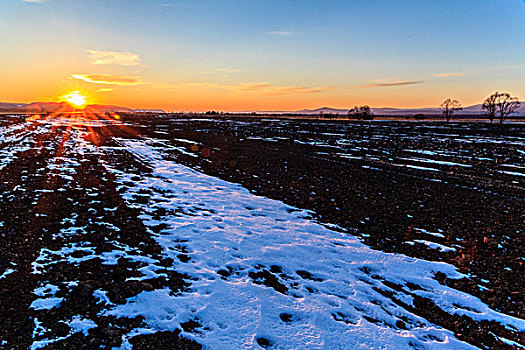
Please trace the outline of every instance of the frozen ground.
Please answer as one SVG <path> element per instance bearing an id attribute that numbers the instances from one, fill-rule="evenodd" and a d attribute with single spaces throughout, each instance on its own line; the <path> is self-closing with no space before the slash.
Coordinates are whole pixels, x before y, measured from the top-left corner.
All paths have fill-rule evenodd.
<path id="1" fill-rule="evenodd" d="M 314 348 L 322 349 L 375 348 L 471 348 L 466 344 L 457 341 L 451 333 L 411 313 L 414 295 L 427 297 L 448 312 L 468 315 L 476 320 L 496 320 L 516 329 L 524 329 L 525 321 L 510 318 L 495 312 L 475 298 L 443 286 L 432 278 L 439 271 L 452 278 L 460 277 L 454 267 L 371 250 L 346 233 L 333 231 L 308 219 L 308 214 L 279 202 L 255 196 L 240 187 L 199 173 L 163 158 L 161 152 L 167 145 L 155 140 L 131 141 L 120 140 L 121 145 L 152 167 L 152 174 L 143 178 L 133 186 L 126 186 L 134 175 L 115 170 L 118 180 L 126 189 L 124 196 L 132 206 L 134 195 L 148 193 L 153 201 L 141 207 L 144 213 L 141 217 L 147 226 L 168 225 L 155 238 L 168 257 L 176 258 L 179 253 L 177 246 L 183 241 L 192 260 L 178 264 L 177 270 L 195 278 L 189 291 L 179 296 L 169 296 L 169 289 L 145 292 L 128 300 L 127 304 L 110 309 L 107 313 L 129 317 L 144 316 L 149 329 L 175 329 L 189 319 L 196 319 L 201 328 L 193 338 L 212 348 L 253 348 L 259 340 L 283 349 Z M 162 220 L 154 220 L 155 210 L 177 213 Z M 388 287 L 384 280 L 400 286 L 399 291 Z M 406 285 L 418 285 L 421 289 L 412 290 Z"/>
<path id="2" fill-rule="evenodd" d="M 474 296 L 442 284 L 437 280 L 466 278 L 454 266 L 371 249 L 344 229 L 315 221 L 309 212 L 252 193 L 240 186 L 206 175 L 175 162 L 170 153 L 179 149 L 160 137 L 109 138 L 97 146 L 90 128 L 36 122 L 29 125 L 16 124 L 1 129 L 1 171 L 20 171 L 24 177 L 15 185 L 7 175 L 3 175 L 2 200 L 24 193 L 30 206 L 35 206 L 35 223 L 42 222 L 43 229 L 34 246 L 34 254 L 19 262 L 14 253 L 2 262 L 5 269 L 0 271 L 0 283 L 7 286 L 27 277 L 32 281 L 23 304 L 28 306 L 31 325 L 29 348 L 64 348 L 70 340 L 94 338 L 103 327 L 125 324 L 107 337 L 117 338 L 98 347 L 130 349 L 136 336 L 179 330 L 182 336 L 193 340 L 207 349 L 409 349 L 472 349 L 477 347 L 461 340 L 459 335 L 425 318 L 418 309 L 427 304 L 470 325 L 493 325 L 493 336 L 505 345 L 525 348 L 517 339 L 525 330 L 525 321 L 493 310 Z M 3 216 L 0 220 L 1 235 L 12 235 L 9 217 Z M 426 240 L 413 240 L 443 252 L 456 249 Z M 29 173 L 19 161 L 25 157 L 39 159 Z M 0 333 L 2 346 L 18 348 L 13 339 Z M 443 237 L 442 233 L 416 229 L 430 237 Z M 109 279 L 92 277 L 85 281 L 85 272 L 93 276 L 108 274 Z M 132 286 L 134 291 L 121 289 L 116 283 Z M 78 295 L 90 301 L 75 304 Z M 59 214 L 54 212 L 62 199 L 64 203 Z M 444 160 L 437 165 L 449 166 Z"/>

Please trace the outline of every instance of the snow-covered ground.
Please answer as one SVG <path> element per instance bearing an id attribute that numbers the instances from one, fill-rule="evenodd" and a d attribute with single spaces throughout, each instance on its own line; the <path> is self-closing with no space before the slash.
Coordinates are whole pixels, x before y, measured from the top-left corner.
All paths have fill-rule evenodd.
<path id="1" fill-rule="evenodd" d="M 114 139 L 116 147 L 98 147 L 86 141 L 87 132 L 73 128 L 55 156 L 47 161 L 46 172 L 71 184 L 81 162 L 78 158 L 88 154 L 95 154 L 107 171 L 115 176 L 118 189 L 128 206 L 140 210 L 140 217 L 161 249 L 161 255 L 174 261 L 169 269 L 188 276 L 189 288 L 176 294 L 168 287 L 141 292 L 120 304 L 111 303 L 106 290 L 96 289 L 92 295 L 105 305 L 100 315 L 134 318 L 142 315 L 144 323 L 123 336 L 122 349 L 131 349 L 130 339 L 137 335 L 184 328 L 183 324 L 193 320 L 197 326 L 192 330 L 183 331 L 182 335 L 201 343 L 207 349 L 250 349 L 264 347 L 279 349 L 469 349 L 476 348 L 460 340 L 451 332 L 418 315 L 414 304 L 415 298 L 425 298 L 449 314 L 463 315 L 476 321 L 496 321 L 512 331 L 525 331 L 525 321 L 494 311 L 476 297 L 439 283 L 434 276 L 439 273 L 453 279 L 465 277 L 449 264 L 422 260 L 371 249 L 343 229 L 317 222 L 307 212 L 274 200 L 254 195 L 242 187 L 201 173 L 170 160 L 169 150 L 174 148 L 165 139 Z M 42 248 L 32 264 L 32 274 L 38 275 L 56 263 L 77 264 L 84 261 L 100 259 L 104 265 L 118 265 L 120 258 L 143 263 L 135 279 L 144 280 L 164 275 L 166 268 L 134 247 L 118 242 L 114 250 L 101 252 L 88 244 L 68 243 L 58 249 Z M 44 134 L 52 125 L 38 122 L 30 131 L 17 125 L 0 130 L 2 142 L 17 143 L 19 148 L 2 149 L 0 169 L 16 159 L 17 154 L 35 146 L 35 133 Z M 71 329 L 68 334 L 49 338 L 45 326 L 35 317 L 32 349 L 39 349 L 77 333 L 87 334 L 98 325 L 86 315 L 76 315 L 64 323 Z M 60 308 L 65 296 L 57 296 L 58 292 L 76 285 L 74 280 L 63 282 L 66 288 L 42 281 L 33 291 L 35 298 L 30 307 L 41 312 Z M 108 160 L 115 154 L 129 154 L 150 170 L 138 174 Z M 84 227 L 78 226 L 74 215 L 65 219 L 66 229 L 50 233 L 55 241 L 74 234 L 84 235 Z M 424 240 L 415 240 L 411 244 L 424 244 L 442 252 L 456 249 Z M 17 265 L 0 272 L 0 283 L 16 272 Z M 416 229 L 430 236 L 441 237 L 441 233 Z M 497 335 L 500 340 L 518 347 L 523 346 Z M 87 197 L 92 189 L 84 188 Z"/>
<path id="2" fill-rule="evenodd" d="M 141 218 L 147 226 L 168 225 L 155 237 L 165 255 L 177 261 L 179 243 L 183 241 L 191 261 L 177 263 L 176 270 L 192 277 L 191 291 L 172 296 L 167 289 L 144 292 L 128 300 L 127 304 L 107 308 L 107 314 L 125 317 L 143 316 L 147 326 L 127 336 L 179 328 L 181 323 L 193 319 L 202 326 L 196 332 L 185 334 L 211 349 L 248 349 L 256 347 L 257 342 L 271 344 L 280 349 L 337 349 L 360 348 L 366 349 L 389 348 L 465 349 L 473 347 L 456 339 L 452 333 L 417 316 L 401 305 L 411 306 L 415 295 L 430 299 L 447 312 L 465 315 L 475 320 L 495 320 L 515 329 L 525 330 L 525 321 L 507 316 L 490 309 L 475 297 L 442 285 L 433 278 L 439 271 L 451 278 L 462 277 L 453 266 L 372 250 L 349 234 L 331 230 L 310 219 L 307 212 L 298 210 L 280 202 L 256 196 L 239 186 L 200 173 L 166 159 L 163 153 L 167 146 L 157 140 L 119 140 L 122 146 L 152 168 L 151 174 L 146 174 L 138 181 L 133 181 L 134 175 L 109 167 L 125 190 L 124 195 L 129 204 L 140 207 L 143 213 Z M 138 204 L 134 199 L 143 193 L 151 193 L 151 201 L 146 204 Z M 156 210 L 171 213 L 160 220 L 154 219 Z M 401 290 L 390 289 L 383 281 L 397 284 Z M 419 285 L 421 290 L 412 290 L 407 285 Z M 391 298 L 377 290 L 393 293 Z"/>

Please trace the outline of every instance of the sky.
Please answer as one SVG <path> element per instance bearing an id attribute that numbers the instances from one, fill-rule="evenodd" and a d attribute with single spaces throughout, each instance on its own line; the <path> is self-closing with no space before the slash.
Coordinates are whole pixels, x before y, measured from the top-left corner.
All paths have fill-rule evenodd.
<path id="1" fill-rule="evenodd" d="M 458 99 L 464 106 L 480 103 L 494 91 L 506 91 L 525 100 L 525 0 L 515 0 L 264 0 L 0 0 L 0 102 L 54 101 L 72 91 L 81 91 L 91 102 L 141 108 L 160 108 L 171 111 L 202 111 L 293 110 L 323 107 L 347 108 L 365 104 L 375 107 L 436 107 L 446 98 Z"/>

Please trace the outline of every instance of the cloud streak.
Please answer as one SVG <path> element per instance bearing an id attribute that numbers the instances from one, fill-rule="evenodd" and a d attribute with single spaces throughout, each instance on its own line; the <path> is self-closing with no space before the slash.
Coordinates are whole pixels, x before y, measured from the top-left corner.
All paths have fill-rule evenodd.
<path id="1" fill-rule="evenodd" d="M 329 87 L 314 87 L 292 86 L 280 86 L 274 85 L 268 82 L 256 82 L 252 83 L 241 83 L 235 86 L 229 87 L 233 90 L 240 91 L 259 91 L 266 95 L 280 95 L 303 94 L 310 94 L 319 93 L 327 90 L 334 89 Z"/>
<path id="2" fill-rule="evenodd" d="M 293 33 L 289 31 L 285 31 L 280 30 L 276 31 L 269 31 L 265 33 L 269 34 L 283 36 L 287 36 L 292 34 Z"/>
<path id="3" fill-rule="evenodd" d="M 162 89 L 170 90 L 174 91 L 182 89 L 190 89 L 195 88 L 199 89 L 204 88 L 219 89 L 238 92 L 254 92 L 269 96 L 286 95 L 309 94 L 320 93 L 329 90 L 336 89 L 332 87 L 315 87 L 293 86 L 284 86 L 274 85 L 269 82 L 251 82 L 247 83 L 239 83 L 235 85 L 223 85 L 212 83 L 191 83 L 169 84 L 157 84 L 155 87 Z"/>
<path id="4" fill-rule="evenodd" d="M 224 85 L 213 83 L 190 83 L 168 84 L 158 84 L 154 87 L 174 91 L 184 89 L 219 89 L 236 92 L 254 93 L 269 96 L 294 95 L 301 95 L 316 94 L 331 91 L 338 91 L 372 88 L 391 87 L 415 85 L 426 82 L 422 80 L 414 81 L 400 81 L 382 80 L 377 82 L 354 86 L 340 87 L 342 86 L 316 86 L 312 87 L 306 86 L 284 85 L 276 85 L 266 81 L 256 82 L 250 82 L 238 83 L 234 85 Z"/>
<path id="5" fill-rule="evenodd" d="M 381 83 L 372 83 L 366 84 L 350 87 L 350 89 L 363 89 L 369 88 L 390 87 L 395 87 L 400 86 L 415 85 L 424 83 L 425 81 L 421 80 L 419 81 L 397 81 Z"/>
<path id="6" fill-rule="evenodd" d="M 237 90 L 250 91 L 262 90 L 271 89 L 275 87 L 268 82 L 253 82 L 251 83 L 241 83 L 233 88 Z"/>
<path id="7" fill-rule="evenodd" d="M 130 66 L 139 65 L 140 61 L 139 55 L 128 52 L 101 51 L 95 50 L 86 50 L 87 53 L 89 53 L 89 60 L 91 64 L 96 65 L 108 65 L 110 64 L 126 66 Z"/>
<path id="8" fill-rule="evenodd" d="M 126 76 L 106 74 L 72 74 L 71 78 L 84 81 L 90 83 L 98 84 L 117 85 L 125 86 L 128 85 L 140 85 L 145 83 L 140 81 L 140 78 L 135 76 Z"/>

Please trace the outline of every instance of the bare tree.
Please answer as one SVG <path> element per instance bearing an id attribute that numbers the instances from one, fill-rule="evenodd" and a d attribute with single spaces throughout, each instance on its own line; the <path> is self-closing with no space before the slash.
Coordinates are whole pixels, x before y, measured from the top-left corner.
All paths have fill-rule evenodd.
<path id="1" fill-rule="evenodd" d="M 462 109 L 461 105 L 457 100 L 453 100 L 449 98 L 449 99 L 445 100 L 440 106 L 443 114 L 446 118 L 446 121 L 449 122 L 451 117 L 454 112 Z"/>
<path id="2" fill-rule="evenodd" d="M 481 108 L 485 111 L 484 114 L 485 115 L 489 118 L 491 123 L 492 123 L 495 118 L 496 112 L 497 102 L 499 93 L 497 91 L 494 93 L 486 99 L 485 100 Z"/>
<path id="3" fill-rule="evenodd" d="M 501 125 L 507 117 L 511 114 L 517 111 L 520 105 L 520 103 L 517 97 L 513 97 L 508 93 L 500 93 L 497 98 L 496 109 L 496 114 L 499 118 Z"/>
<path id="4" fill-rule="evenodd" d="M 356 106 L 348 111 L 348 114 L 347 114 L 349 118 L 353 118 L 361 120 L 372 120 L 374 116 L 372 112 L 370 107 L 368 105 L 364 105 L 362 106 Z"/>
<path id="5" fill-rule="evenodd" d="M 356 116 L 359 112 L 359 108 L 360 107 L 356 106 L 353 108 L 349 109 L 348 114 L 347 112 L 347 116 L 350 118 L 352 118 L 356 117 Z"/>
<path id="6" fill-rule="evenodd" d="M 369 120 L 373 119 L 373 114 L 370 107 L 367 105 L 365 105 L 360 107 L 360 113 L 364 120 Z"/>

